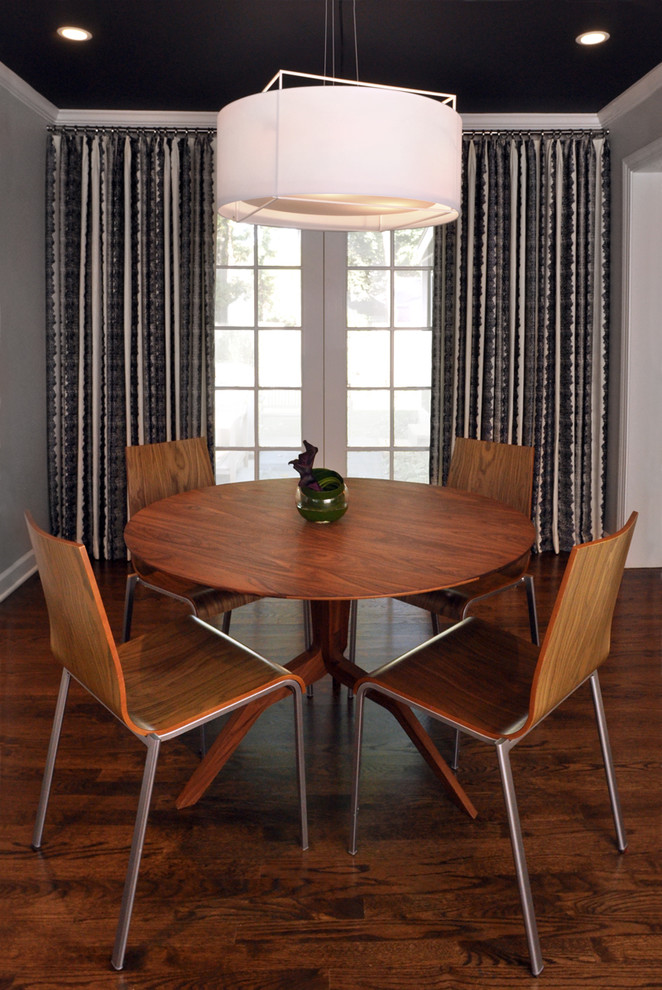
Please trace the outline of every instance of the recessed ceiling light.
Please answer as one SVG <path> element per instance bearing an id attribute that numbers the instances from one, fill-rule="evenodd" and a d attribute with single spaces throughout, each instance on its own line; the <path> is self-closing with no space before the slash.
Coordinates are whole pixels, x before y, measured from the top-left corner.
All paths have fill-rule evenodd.
<path id="1" fill-rule="evenodd" d="M 601 44 L 610 38 L 609 33 L 603 30 L 592 30 L 580 34 L 576 39 L 577 43 L 588 46 Z"/>
<path id="2" fill-rule="evenodd" d="M 93 34 L 85 29 L 72 26 L 64 26 L 57 29 L 57 34 L 68 40 L 80 42 L 90 40 Z"/>

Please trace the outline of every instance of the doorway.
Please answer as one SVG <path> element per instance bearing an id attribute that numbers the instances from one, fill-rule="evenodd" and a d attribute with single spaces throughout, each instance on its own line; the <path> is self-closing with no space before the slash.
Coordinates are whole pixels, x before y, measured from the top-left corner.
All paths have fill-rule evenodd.
<path id="1" fill-rule="evenodd" d="M 662 567 L 662 509 L 660 499 L 662 488 L 662 443 L 660 439 L 662 363 L 662 281 L 659 270 L 662 253 L 662 142 L 658 141 L 625 160 L 624 289 L 621 412 L 621 437 L 619 519 L 625 519 L 634 508 L 640 515 L 628 558 L 628 567 Z"/>
<path id="2" fill-rule="evenodd" d="M 293 471 L 288 462 L 298 456 L 304 438 L 319 448 L 317 463 L 349 475 L 427 482 L 429 474 L 429 442 L 434 228 L 385 232 L 328 233 L 238 224 L 219 218 L 217 249 L 215 377 L 216 473 L 218 483 L 287 476 Z"/>

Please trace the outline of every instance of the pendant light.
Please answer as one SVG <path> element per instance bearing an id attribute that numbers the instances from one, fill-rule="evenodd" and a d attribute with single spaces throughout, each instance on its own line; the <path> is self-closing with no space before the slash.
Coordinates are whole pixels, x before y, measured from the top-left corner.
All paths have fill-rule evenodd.
<path id="1" fill-rule="evenodd" d="M 217 127 L 217 204 L 219 212 L 228 219 L 266 225 L 328 230 L 383 230 L 439 224 L 457 219 L 460 203 L 461 163 L 461 119 L 454 109 L 454 97 L 289 72 L 281 70 L 261 93 L 231 103 L 219 112 Z M 284 89 L 283 76 L 292 75 L 328 83 Z"/>
<path id="2" fill-rule="evenodd" d="M 358 78 L 358 57 L 356 53 L 357 80 L 280 70 L 261 92 L 230 103 L 219 112 L 217 123 L 217 207 L 220 214 L 231 220 L 266 225 L 325 230 L 380 230 L 437 225 L 458 218 L 461 187 L 461 119 L 455 109 L 455 95 L 360 82 Z M 305 83 L 285 88 L 285 77 L 295 77 Z M 354 20 L 354 42 L 356 51 L 356 24 Z"/>

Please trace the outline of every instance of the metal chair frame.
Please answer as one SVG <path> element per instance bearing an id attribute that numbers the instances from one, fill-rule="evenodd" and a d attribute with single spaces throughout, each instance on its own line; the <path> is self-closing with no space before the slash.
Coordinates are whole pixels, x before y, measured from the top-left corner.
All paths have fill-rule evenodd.
<path id="1" fill-rule="evenodd" d="M 281 681 L 254 694 L 248 699 L 233 703 L 206 717 L 197 719 L 168 733 L 143 735 L 132 732 L 147 748 L 141 787 L 120 912 L 111 962 L 114 969 L 121 970 L 123 966 L 138 878 L 158 760 L 162 743 L 168 741 L 285 687 L 291 689 L 294 700 L 297 778 L 299 794 L 301 825 L 301 843 L 304 850 L 308 848 L 307 808 L 304 763 L 302 699 L 299 681 L 293 678 L 291 682 Z M 41 850 L 43 833 L 70 682 L 73 677 L 65 667 L 62 673 L 31 844 L 35 851 Z M 93 695 L 98 702 L 115 717 L 113 712 Z M 91 694 L 85 684 L 80 685 Z"/>
<path id="2" fill-rule="evenodd" d="M 612 616 L 637 516 L 635 512 L 618 533 L 573 548 L 541 648 L 470 615 L 436 636 L 360 679 L 355 686 L 357 705 L 353 758 L 349 852 L 356 855 L 362 739 L 366 696 L 381 695 L 426 712 L 431 717 L 496 749 L 532 972 L 537 977 L 543 964 L 510 761 L 510 751 L 588 680 L 591 691 L 619 852 L 625 851 L 627 844 L 597 669 L 609 655 Z"/>
<path id="3" fill-rule="evenodd" d="M 544 967 L 523 840 L 510 759 L 510 753 L 521 739 L 527 738 L 528 734 L 513 740 L 503 738 L 496 740 L 463 727 L 463 732 L 483 742 L 493 745 L 496 751 L 523 916 L 532 974 L 538 976 Z M 627 849 L 627 841 L 616 780 L 598 673 L 596 670 L 588 679 L 590 684 L 616 834 L 618 851 L 623 852 Z M 352 775 L 349 854 L 357 854 L 357 839 L 361 758 L 361 746 L 364 722 L 365 697 L 368 693 L 381 694 L 401 702 L 402 698 L 396 693 L 372 683 L 365 683 L 356 692 L 357 700 Z M 454 728 L 455 723 L 422 706 L 416 706 L 437 720 Z"/>
<path id="4" fill-rule="evenodd" d="M 298 676 L 234 640 L 211 623 L 188 615 L 118 647 L 115 643 L 85 548 L 80 544 L 52 537 L 39 528 L 26 512 L 28 527 L 40 572 L 50 620 L 52 652 L 62 671 L 32 839 L 32 849 L 40 850 L 71 677 L 147 747 L 147 752 L 119 918 L 111 961 L 117 971 L 123 966 L 155 776 L 161 744 L 275 693 L 289 691 L 293 695 L 296 765 L 302 848 L 308 848 L 308 834 L 304 755 L 302 702 L 304 683 Z"/>

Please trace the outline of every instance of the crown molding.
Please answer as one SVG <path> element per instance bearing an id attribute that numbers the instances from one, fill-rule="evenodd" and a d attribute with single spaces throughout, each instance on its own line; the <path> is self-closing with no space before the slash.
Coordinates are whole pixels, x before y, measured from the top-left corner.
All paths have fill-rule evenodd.
<path id="1" fill-rule="evenodd" d="M 138 111 L 59 109 L 56 114 L 55 124 L 60 125 L 79 126 L 122 127 L 154 127 L 190 129 L 216 129 L 217 112 Z"/>
<path id="2" fill-rule="evenodd" d="M 460 114 L 464 130 L 488 131 L 493 130 L 544 130 L 601 129 L 603 126 L 597 114 L 522 113 L 500 114 L 468 114 Z"/>
<path id="3" fill-rule="evenodd" d="M 599 111 L 599 116 L 603 126 L 608 127 L 615 121 L 630 112 L 659 90 L 662 86 L 662 62 L 648 73 Z"/>
<path id="4" fill-rule="evenodd" d="M 120 127 L 169 127 L 211 129 L 216 128 L 217 116 L 215 112 L 138 111 L 61 109 L 56 112 L 57 125 Z M 599 129 L 603 126 L 596 114 L 461 114 L 464 130 L 536 130 Z"/>
<path id="5" fill-rule="evenodd" d="M 0 87 L 8 92 L 18 100 L 51 124 L 55 121 L 59 110 L 9 68 L 0 62 Z"/>

